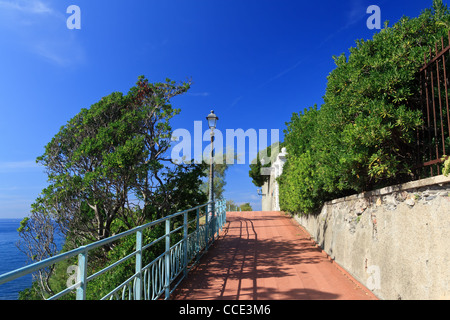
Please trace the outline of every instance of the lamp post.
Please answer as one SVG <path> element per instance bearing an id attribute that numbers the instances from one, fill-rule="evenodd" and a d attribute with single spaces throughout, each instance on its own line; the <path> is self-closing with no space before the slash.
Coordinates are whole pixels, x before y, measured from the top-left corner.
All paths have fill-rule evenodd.
<path id="1" fill-rule="evenodd" d="M 211 144 L 210 165 L 209 190 L 209 200 L 210 204 L 209 207 L 209 211 L 213 214 L 212 218 L 214 218 L 214 185 L 213 187 L 214 179 L 214 129 L 216 128 L 217 122 L 220 119 L 215 115 L 213 110 L 211 110 L 211 112 L 207 117 L 208 125 L 211 131 Z"/>

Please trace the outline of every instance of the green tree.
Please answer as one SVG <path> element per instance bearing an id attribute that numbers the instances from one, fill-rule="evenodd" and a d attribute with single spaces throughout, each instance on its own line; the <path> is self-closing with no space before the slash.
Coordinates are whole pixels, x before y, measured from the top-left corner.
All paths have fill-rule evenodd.
<path id="1" fill-rule="evenodd" d="M 236 159 L 238 154 L 231 154 L 229 150 L 227 153 L 220 153 L 214 156 L 214 160 L 215 159 L 213 168 L 214 172 L 214 199 L 223 199 L 223 193 L 225 192 L 226 180 L 226 173 L 229 168 L 231 164 L 229 164 L 230 159 Z M 204 173 L 205 178 L 203 179 L 203 183 L 201 186 L 201 190 L 209 197 L 210 171 L 210 161 L 208 157 L 207 159 L 203 159 Z"/>
<path id="2" fill-rule="evenodd" d="M 268 182 L 269 176 L 261 174 L 262 168 L 267 168 L 271 167 L 280 149 L 280 142 L 273 143 L 274 144 L 259 152 L 258 153 L 256 159 L 254 159 L 250 165 L 249 176 L 252 180 L 253 184 L 258 187 L 262 187 L 267 180 Z"/>
<path id="3" fill-rule="evenodd" d="M 226 203 L 226 209 L 230 211 L 253 211 L 253 209 L 250 203 L 245 203 L 240 205 L 236 204 L 233 200 L 227 200 Z"/>
<path id="4" fill-rule="evenodd" d="M 229 211 L 236 211 L 238 209 L 238 205 L 233 201 L 235 200 L 226 200 L 226 210 Z"/>
<path id="5" fill-rule="evenodd" d="M 170 119 L 179 113 L 180 109 L 174 109 L 170 102 L 171 98 L 184 93 L 190 88 L 190 82 L 178 84 L 167 79 L 164 83 L 149 83 L 145 77 L 139 77 L 137 84 L 125 95 L 117 91 L 103 98 L 88 109 L 83 109 L 62 128 L 45 148 L 45 153 L 36 160 L 46 168 L 50 185 L 43 190 L 32 206 L 31 215 L 23 220 L 19 232 L 21 239 L 20 248 L 34 261 L 44 259 L 57 253 L 55 233 L 59 232 L 65 239 L 64 250 L 69 250 L 79 246 L 103 239 L 160 217 L 207 202 L 206 196 L 200 189 L 201 179 L 204 175 L 204 165 L 190 164 L 173 164 L 167 154 L 171 141 Z M 42 296 L 53 293 L 50 283 L 54 268 L 49 268 L 38 278 Z M 109 252 L 115 245 L 109 245 L 96 255 L 97 259 L 90 259 L 93 265 L 103 263 L 108 260 Z"/>
<path id="6" fill-rule="evenodd" d="M 249 204 L 251 203 L 245 203 L 241 205 L 240 208 L 241 211 L 245 211 L 249 212 L 253 211 L 253 209 L 251 205 Z"/>

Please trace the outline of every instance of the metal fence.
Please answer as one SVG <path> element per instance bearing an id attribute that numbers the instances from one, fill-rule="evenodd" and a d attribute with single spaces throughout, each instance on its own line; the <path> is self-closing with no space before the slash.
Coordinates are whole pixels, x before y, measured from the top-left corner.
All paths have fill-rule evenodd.
<path id="1" fill-rule="evenodd" d="M 70 293 L 76 292 L 76 300 L 86 300 L 87 290 L 87 284 L 101 275 L 114 270 L 117 266 L 133 259 L 135 260 L 133 274 L 100 299 L 145 300 L 168 299 L 179 284 L 186 276 L 189 271 L 216 238 L 226 222 L 226 204 L 225 199 L 214 203 L 212 202 L 162 218 L 111 237 L 55 256 L 0 276 L 0 285 L 51 266 L 59 262 L 78 256 L 78 262 L 75 283 L 47 299 L 54 300 L 65 296 Z M 135 237 L 135 250 L 129 253 L 124 257 L 104 268 L 89 275 L 88 261 L 90 255 L 96 248 L 100 248 L 131 235 Z M 164 243 L 164 252 L 144 266 L 143 259 L 144 252 L 159 243 Z M 164 225 L 165 233 L 149 243 L 144 243 L 143 232 L 159 225 Z M 171 243 L 176 233 L 182 233 L 181 239 L 175 243 Z M 183 219 L 177 226 L 173 221 Z M 194 216 L 194 212 L 196 218 L 189 220 L 189 215 Z M 208 209 L 209 205 L 212 209 L 210 213 Z"/>
<path id="2" fill-rule="evenodd" d="M 418 130 L 417 149 L 417 159 L 419 174 L 420 177 L 429 176 L 433 176 L 441 174 L 441 170 L 440 165 L 443 161 L 444 156 L 448 156 L 450 149 L 450 124 L 449 101 L 448 93 L 449 81 L 447 71 L 449 67 L 450 58 L 449 54 L 450 48 L 450 30 L 448 33 L 447 46 L 444 45 L 444 37 L 441 38 L 440 44 L 436 43 L 433 53 L 430 47 L 429 53 L 424 55 L 424 64 L 419 73 L 421 83 L 420 100 L 420 104 L 424 120 L 422 128 Z"/>

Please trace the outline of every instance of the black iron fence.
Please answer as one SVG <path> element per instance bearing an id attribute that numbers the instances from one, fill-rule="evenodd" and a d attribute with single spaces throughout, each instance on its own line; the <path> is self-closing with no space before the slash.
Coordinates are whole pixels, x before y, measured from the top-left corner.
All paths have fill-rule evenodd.
<path id="1" fill-rule="evenodd" d="M 442 171 L 442 166 L 443 158 L 449 155 L 450 151 L 450 126 L 449 97 L 448 92 L 449 84 L 448 71 L 450 71 L 450 30 L 448 33 L 447 46 L 444 45 L 444 37 L 441 38 L 440 44 L 436 43 L 434 51 L 430 48 L 429 53 L 424 55 L 424 64 L 419 73 L 421 83 L 420 100 L 420 105 L 423 115 L 423 124 L 417 133 L 417 173 L 419 178 L 440 175 Z"/>

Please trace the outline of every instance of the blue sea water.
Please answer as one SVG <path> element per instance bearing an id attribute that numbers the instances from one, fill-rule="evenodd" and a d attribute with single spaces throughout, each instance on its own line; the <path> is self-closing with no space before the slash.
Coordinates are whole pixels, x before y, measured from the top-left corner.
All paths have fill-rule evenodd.
<path id="1" fill-rule="evenodd" d="M 17 230 L 19 228 L 21 219 L 0 219 L 0 275 L 25 266 L 27 261 L 27 256 L 16 247 L 16 244 L 19 240 L 19 236 Z M 32 280 L 31 275 L 27 275 L 13 281 L 0 285 L 0 300 L 17 300 L 18 298 L 19 292 L 31 286 Z"/>

